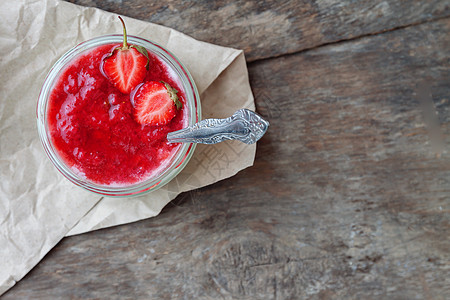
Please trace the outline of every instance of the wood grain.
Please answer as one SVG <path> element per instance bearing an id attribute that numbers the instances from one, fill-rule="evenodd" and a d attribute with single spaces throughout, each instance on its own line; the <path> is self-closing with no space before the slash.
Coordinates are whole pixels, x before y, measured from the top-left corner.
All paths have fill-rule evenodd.
<path id="1" fill-rule="evenodd" d="M 386 31 L 443 17 L 450 16 L 450 3 L 445 0 L 407 1 L 385 0 L 363 1 L 336 0 L 314 1 L 309 0 L 293 1 L 250 1 L 246 0 L 234 1 L 182 1 L 178 0 L 156 1 L 146 0 L 132 1 L 69 0 L 73 3 L 100 8 L 104 10 L 171 27 L 200 40 L 229 47 L 244 49 L 248 61 L 296 52 L 325 44 Z"/>
<path id="2" fill-rule="evenodd" d="M 100 298 L 115 299 L 344 299 L 448 299 L 450 295 L 450 242 L 448 236 L 450 224 L 449 96 L 450 92 L 449 49 L 450 19 L 436 21 L 275 58 L 249 63 L 249 73 L 258 111 L 269 119 L 271 126 L 265 137 L 259 142 L 255 164 L 232 178 L 202 189 L 182 194 L 164 209 L 160 216 L 132 224 L 66 238 L 33 270 L 5 295 L 4 299 Z M 444 145 L 438 154 L 435 147 L 423 107 L 431 107 Z"/>

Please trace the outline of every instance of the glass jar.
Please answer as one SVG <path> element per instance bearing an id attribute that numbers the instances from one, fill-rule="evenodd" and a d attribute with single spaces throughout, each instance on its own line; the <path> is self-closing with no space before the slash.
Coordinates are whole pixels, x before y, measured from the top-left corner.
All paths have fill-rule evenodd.
<path id="1" fill-rule="evenodd" d="M 162 170 L 153 176 L 137 183 L 123 186 L 103 185 L 92 182 L 76 173 L 66 163 L 52 143 L 48 122 L 48 114 L 50 94 L 60 75 L 64 70 L 67 64 L 84 52 L 102 45 L 111 44 L 121 44 L 123 40 L 123 35 L 108 35 L 91 39 L 76 46 L 63 55 L 54 65 L 47 76 L 40 93 L 37 106 L 37 124 L 39 135 L 45 151 L 47 155 L 56 168 L 68 179 L 73 183 L 87 190 L 103 196 L 118 197 L 127 197 L 140 195 L 147 192 L 153 191 L 163 186 L 173 179 L 186 165 L 192 156 L 195 148 L 195 144 L 185 143 L 181 145 Z M 186 102 L 183 109 L 187 109 L 187 122 L 186 126 L 190 126 L 201 120 L 201 104 L 197 89 L 193 79 L 186 67 L 170 52 L 157 44 L 139 37 L 132 36 L 128 36 L 128 43 L 142 46 L 155 55 L 167 65 L 175 74 L 178 78 L 185 93 L 186 98 Z"/>

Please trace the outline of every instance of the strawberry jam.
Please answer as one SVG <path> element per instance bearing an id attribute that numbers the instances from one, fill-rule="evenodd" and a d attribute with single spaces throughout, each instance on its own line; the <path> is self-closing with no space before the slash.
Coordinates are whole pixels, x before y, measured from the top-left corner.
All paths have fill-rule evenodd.
<path id="1" fill-rule="evenodd" d="M 97 47 L 76 57 L 61 73 L 52 90 L 49 98 L 48 121 L 52 142 L 58 153 L 69 167 L 77 173 L 88 180 L 97 184 L 120 186 L 130 185 L 144 180 L 165 166 L 181 144 L 168 143 L 166 137 L 168 132 L 178 130 L 184 127 L 187 121 L 183 112 L 186 102 L 184 93 L 178 80 L 172 76 L 169 67 L 149 51 L 149 68 L 143 81 L 164 81 L 177 90 L 179 99 L 183 106 L 169 123 L 162 126 L 142 125 L 135 121 L 132 99 L 134 94 L 123 94 L 117 88 L 113 86 L 103 73 L 101 67 L 102 59 L 110 53 L 117 44 L 110 44 Z"/>

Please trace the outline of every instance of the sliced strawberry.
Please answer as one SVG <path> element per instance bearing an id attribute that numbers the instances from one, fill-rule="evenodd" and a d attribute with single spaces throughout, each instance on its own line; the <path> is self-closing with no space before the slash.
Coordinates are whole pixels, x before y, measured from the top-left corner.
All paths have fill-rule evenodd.
<path id="1" fill-rule="evenodd" d="M 116 47 L 108 56 L 104 58 L 102 66 L 103 68 L 103 72 L 114 86 L 123 93 L 128 94 L 139 84 L 144 80 L 148 67 L 149 59 L 147 50 L 144 47 L 136 45 L 127 45 L 127 36 L 124 22 L 120 16 L 119 17 L 123 25 L 123 32 L 124 36 L 123 45 L 120 47 Z"/>
<path id="2" fill-rule="evenodd" d="M 113 85 L 123 93 L 128 94 L 139 84 L 144 80 L 147 71 L 145 67 L 148 59 L 140 53 L 134 48 L 125 50 L 120 50 L 111 56 L 105 59 L 103 65 L 103 70 Z"/>
<path id="3" fill-rule="evenodd" d="M 134 96 L 135 118 L 137 122 L 143 125 L 163 125 L 168 123 L 176 114 L 181 107 L 181 103 L 176 95 L 178 91 L 173 88 L 167 83 L 154 81 L 145 82 L 141 87 L 139 87 Z"/>

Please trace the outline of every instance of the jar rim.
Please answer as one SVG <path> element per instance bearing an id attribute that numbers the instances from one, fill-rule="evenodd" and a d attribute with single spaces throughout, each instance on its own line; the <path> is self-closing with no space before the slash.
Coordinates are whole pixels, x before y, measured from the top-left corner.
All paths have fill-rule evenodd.
<path id="1" fill-rule="evenodd" d="M 183 143 L 171 160 L 167 167 L 162 171 L 156 175 L 133 184 L 121 186 L 98 184 L 80 176 L 64 162 L 53 145 L 51 139 L 47 121 L 49 97 L 53 87 L 59 76 L 66 66 L 75 58 L 84 52 L 99 46 L 114 43 L 120 43 L 124 40 L 122 35 L 115 34 L 101 36 L 82 42 L 69 50 L 57 60 L 48 73 L 40 92 L 37 104 L 37 127 L 41 142 L 46 153 L 49 158 L 58 171 L 73 183 L 87 190 L 103 196 L 114 197 L 127 197 L 140 195 L 157 189 L 163 186 L 173 179 L 186 165 L 192 156 L 197 144 Z M 188 110 L 188 127 L 201 120 L 201 106 L 199 94 L 193 78 L 186 67 L 168 50 L 156 43 L 140 37 L 129 35 L 127 38 L 129 43 L 139 45 L 144 47 L 149 51 L 156 55 L 172 69 L 179 79 L 186 95 L 186 102 Z"/>

